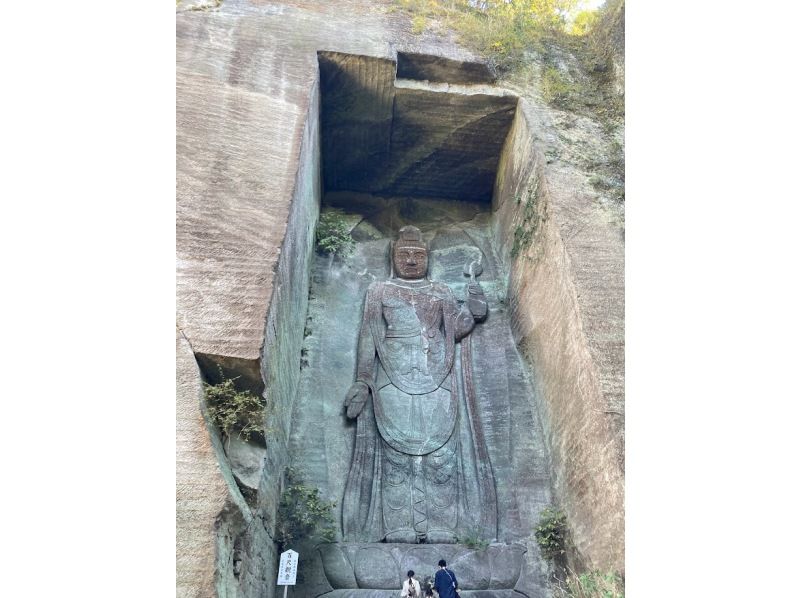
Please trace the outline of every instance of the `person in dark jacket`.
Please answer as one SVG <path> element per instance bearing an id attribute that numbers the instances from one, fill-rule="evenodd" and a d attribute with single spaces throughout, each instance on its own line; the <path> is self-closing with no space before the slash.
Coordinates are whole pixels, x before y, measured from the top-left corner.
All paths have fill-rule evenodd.
<path id="1" fill-rule="evenodd" d="M 443 559 L 438 562 L 439 568 L 435 576 L 434 588 L 437 592 L 440 598 L 458 598 L 459 594 L 457 592 L 458 586 L 458 582 L 454 573 L 446 568 L 446 561 Z"/>

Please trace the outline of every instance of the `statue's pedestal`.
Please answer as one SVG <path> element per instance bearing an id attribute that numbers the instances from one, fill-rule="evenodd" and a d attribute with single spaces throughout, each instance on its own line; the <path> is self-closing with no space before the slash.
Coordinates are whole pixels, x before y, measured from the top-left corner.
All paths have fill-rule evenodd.
<path id="1" fill-rule="evenodd" d="M 514 591 L 521 574 L 526 548 L 520 544 L 494 544 L 479 550 L 455 544 L 338 543 L 318 545 L 326 579 L 334 591 L 324 594 L 331 598 L 350 596 L 364 598 L 396 598 L 408 570 L 414 570 L 417 579 L 423 580 L 430 575 L 431 580 L 438 569 L 437 562 L 444 558 L 457 577 L 463 598 L 500 598 L 524 595 Z"/>
<path id="2" fill-rule="evenodd" d="M 399 594 L 399 589 L 391 590 L 350 590 L 337 590 L 324 594 L 325 598 L 397 598 Z M 514 590 L 461 590 L 460 595 L 464 598 L 525 598 L 526 595 Z"/>

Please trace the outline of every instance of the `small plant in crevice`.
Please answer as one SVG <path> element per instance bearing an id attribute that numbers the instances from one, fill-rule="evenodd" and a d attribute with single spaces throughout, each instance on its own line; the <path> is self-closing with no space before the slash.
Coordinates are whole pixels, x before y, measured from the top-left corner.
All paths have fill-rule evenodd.
<path id="1" fill-rule="evenodd" d="M 514 231 L 514 239 L 511 251 L 511 257 L 516 258 L 521 252 L 521 251 L 529 246 L 532 239 L 532 231 L 528 228 L 522 225 L 518 225 Z"/>
<path id="2" fill-rule="evenodd" d="M 316 237 L 317 249 L 320 253 L 333 256 L 337 255 L 344 257 L 350 254 L 355 246 L 355 242 L 350 233 L 350 228 L 342 211 L 337 209 L 331 209 L 321 213 L 316 232 Z"/>
<path id="3" fill-rule="evenodd" d="M 305 484 L 302 473 L 295 468 L 287 467 L 285 474 L 285 486 L 279 502 L 276 524 L 275 540 L 278 544 L 280 552 L 286 549 L 293 543 L 304 540 L 314 539 L 326 542 L 333 542 L 336 533 L 333 515 L 333 509 L 337 503 L 323 500 L 319 489 Z"/>
<path id="4" fill-rule="evenodd" d="M 265 399 L 246 390 L 238 391 L 234 382 L 240 378 L 225 378 L 220 367 L 221 383 L 215 384 L 203 383 L 207 410 L 210 420 L 228 439 L 234 434 L 245 440 L 251 440 L 254 436 L 263 438 L 264 432 L 264 419 L 266 404 Z"/>
<path id="5" fill-rule="evenodd" d="M 559 510 L 549 507 L 542 510 L 539 522 L 535 529 L 535 537 L 543 558 L 550 561 L 562 562 L 566 551 L 567 522 L 565 514 Z"/>
<path id="6" fill-rule="evenodd" d="M 464 545 L 471 549 L 481 551 L 485 549 L 489 546 L 489 542 L 483 538 L 478 530 L 468 530 L 463 536 L 459 536 L 458 541 L 459 543 Z"/>
<path id="7" fill-rule="evenodd" d="M 515 195 L 515 200 L 518 205 L 522 204 L 521 212 L 521 222 L 515 227 L 514 232 L 513 243 L 510 252 L 511 258 L 516 258 L 525 252 L 531 245 L 537 232 L 539 226 L 545 218 L 539 211 L 539 179 L 536 175 L 529 184 L 524 196 L 525 202 L 522 205 L 523 196 L 519 195 Z"/>

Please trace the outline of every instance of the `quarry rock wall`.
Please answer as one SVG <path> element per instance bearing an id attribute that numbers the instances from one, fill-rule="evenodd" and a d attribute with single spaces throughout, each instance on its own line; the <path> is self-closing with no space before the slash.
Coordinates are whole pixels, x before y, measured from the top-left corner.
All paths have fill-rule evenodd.
<path id="1" fill-rule="evenodd" d="M 275 588 L 273 525 L 300 371 L 300 358 L 307 307 L 311 248 L 322 190 L 320 148 L 318 51 L 330 51 L 398 60 L 409 77 L 453 77 L 450 60 L 472 62 L 476 57 L 444 36 L 412 34 L 408 17 L 390 9 L 391 2 L 275 2 L 227 0 L 217 10 L 189 10 L 191 3 L 179 6 L 177 20 L 177 316 L 178 333 L 177 436 L 178 484 L 177 507 L 178 595 L 182 598 L 219 595 L 272 596 Z M 538 146 L 544 111 L 526 101 L 518 105 L 514 127 L 503 152 L 495 191 L 494 224 L 509 271 L 510 319 L 521 353 L 536 373 L 532 405 L 539 411 L 552 461 L 555 496 L 562 503 L 574 527 L 577 547 L 589 565 L 624 570 L 623 501 L 623 276 L 624 240 L 588 195 L 573 191 L 575 172 L 548 164 Z M 264 473 L 254 494 L 241 487 L 216 435 L 203 421 L 201 379 L 213 376 L 217 364 L 266 397 L 270 406 Z M 523 195 L 536 179 L 540 198 L 529 206 Z M 415 60 L 418 53 L 447 60 Z"/>
<path id="2" fill-rule="evenodd" d="M 555 493 L 567 516 L 583 566 L 624 571 L 624 448 L 622 368 L 624 364 L 623 246 L 617 228 L 589 194 L 580 194 L 580 186 L 570 180 L 570 172 L 560 173 L 548 167 L 546 158 L 535 142 L 537 119 L 528 101 L 521 100 L 514 126 L 503 154 L 494 195 L 497 237 L 503 245 L 502 254 L 510 267 L 509 292 L 513 332 L 521 350 L 536 375 L 536 403 L 541 413 L 551 454 Z"/>

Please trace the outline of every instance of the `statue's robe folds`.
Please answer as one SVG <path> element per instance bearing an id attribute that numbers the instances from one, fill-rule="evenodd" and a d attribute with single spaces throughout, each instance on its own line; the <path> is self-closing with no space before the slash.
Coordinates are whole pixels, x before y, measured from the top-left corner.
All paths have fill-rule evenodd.
<path id="1" fill-rule="evenodd" d="M 494 540 L 497 533 L 497 507 L 494 480 L 476 405 L 469 334 L 476 320 L 465 306 L 460 309 L 449 286 L 431 281 L 416 284 L 409 281 L 392 280 L 372 284 L 367 291 L 359 340 L 356 379 L 369 387 L 370 397 L 357 419 L 356 445 L 343 499 L 343 531 L 345 541 L 453 542 L 464 533 Z"/>

